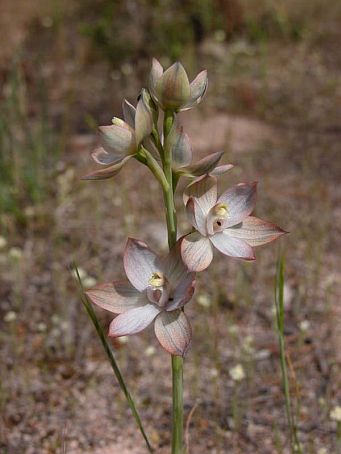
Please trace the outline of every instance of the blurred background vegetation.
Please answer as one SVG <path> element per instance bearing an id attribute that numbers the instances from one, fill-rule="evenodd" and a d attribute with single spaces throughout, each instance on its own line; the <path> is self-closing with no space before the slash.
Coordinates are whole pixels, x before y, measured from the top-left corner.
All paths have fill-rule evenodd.
<path id="1" fill-rule="evenodd" d="M 96 141 L 96 125 L 109 123 L 113 115 L 121 116 L 121 102 L 124 97 L 134 103 L 146 80 L 153 55 L 166 66 L 180 59 L 192 77 L 204 67 L 209 71 L 209 92 L 197 113 L 189 113 L 184 123 L 199 155 L 225 148 L 227 160 L 238 165 L 230 180 L 261 179 L 260 215 L 293 232 L 283 242 L 287 255 L 286 307 L 287 337 L 300 434 L 306 453 L 336 453 L 337 430 L 329 415 L 340 398 L 340 310 L 336 303 L 339 277 L 340 211 L 335 208 L 340 200 L 340 41 L 341 3 L 322 0 L 68 0 L 2 0 L 0 26 L 5 43 L 0 50 L 0 401 L 4 429 L 0 433 L 0 452 L 94 452 L 95 447 L 111 445 L 120 432 L 125 411 L 116 388 L 113 403 L 110 377 L 92 330 L 77 299 L 68 268 L 74 258 L 83 269 L 83 279 L 89 284 L 119 277 L 122 247 L 128 234 L 150 241 L 158 249 L 166 243 L 156 195 L 154 200 L 139 197 L 139 182 L 155 194 L 155 187 L 143 170 L 132 166 L 129 172 L 113 181 L 95 184 L 79 182 L 79 177 L 91 167 L 89 153 Z M 217 258 L 217 268 L 201 276 L 192 314 L 195 336 L 188 362 L 188 411 L 202 398 L 191 425 L 195 452 L 225 452 L 262 453 L 287 452 L 283 403 L 280 392 L 278 353 L 273 326 L 273 284 L 276 247 L 259 253 L 258 268 Z M 168 404 L 162 381 L 150 392 L 152 381 L 147 375 L 140 356 L 147 355 L 149 375 L 160 369 L 166 378 L 168 373 L 150 333 L 138 340 L 115 344 L 120 361 L 140 399 L 143 412 L 149 416 L 154 442 L 161 450 L 168 442 Z M 247 380 L 235 383 L 228 372 L 238 364 L 243 366 Z M 96 412 L 109 421 L 84 433 L 83 426 L 96 421 Z M 124 437 L 134 439 L 133 428 L 124 428 Z M 181 229 L 186 230 L 186 222 L 180 213 Z M 124 452 L 123 444 L 116 452 Z"/>

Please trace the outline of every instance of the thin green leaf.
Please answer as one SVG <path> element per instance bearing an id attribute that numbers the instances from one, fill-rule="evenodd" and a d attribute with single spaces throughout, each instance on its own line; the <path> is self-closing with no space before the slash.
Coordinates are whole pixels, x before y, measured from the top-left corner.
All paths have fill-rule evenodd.
<path id="1" fill-rule="evenodd" d="M 280 361 L 282 381 L 285 403 L 286 413 L 290 434 L 292 454 L 302 454 L 303 452 L 298 438 L 296 421 L 292 406 L 288 373 L 285 348 L 284 321 L 284 281 L 285 259 L 283 255 L 279 254 L 277 262 L 275 285 L 275 296 L 276 324 L 280 354 Z"/>
<path id="2" fill-rule="evenodd" d="M 150 453 L 153 453 L 154 451 L 149 441 L 145 431 L 140 417 L 133 399 L 126 385 L 123 377 L 115 359 L 110 345 L 104 332 L 98 320 L 95 312 L 85 293 L 80 277 L 77 265 L 74 263 L 72 267 L 75 273 L 75 277 L 78 285 L 79 294 L 84 307 L 96 330 L 98 336 L 101 342 L 121 389 L 125 396 L 128 404 L 132 412 L 138 427 L 145 441 L 147 448 Z"/>

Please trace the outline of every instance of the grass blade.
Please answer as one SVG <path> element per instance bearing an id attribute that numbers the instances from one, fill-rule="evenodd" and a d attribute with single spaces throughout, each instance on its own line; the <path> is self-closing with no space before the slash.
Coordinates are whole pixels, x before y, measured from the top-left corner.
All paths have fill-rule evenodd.
<path id="1" fill-rule="evenodd" d="M 126 385 L 122 375 L 114 357 L 111 347 L 107 340 L 107 338 L 98 320 L 95 312 L 85 293 L 76 264 L 73 264 L 73 268 L 79 288 L 80 297 L 84 307 L 95 328 L 116 377 L 120 387 L 126 398 L 128 404 L 132 412 L 138 427 L 145 441 L 147 448 L 150 453 L 154 452 L 145 431 L 140 417 L 133 399 Z"/>
<path id="2" fill-rule="evenodd" d="M 291 449 L 293 454 L 302 454 L 303 452 L 298 439 L 297 431 L 297 427 L 294 414 L 292 408 L 290 389 L 286 356 L 285 348 L 284 325 L 284 280 L 285 260 L 283 255 L 279 254 L 277 264 L 275 286 L 275 302 L 276 324 L 279 345 L 282 382 L 283 390 L 285 401 L 286 415 L 290 433 Z"/>

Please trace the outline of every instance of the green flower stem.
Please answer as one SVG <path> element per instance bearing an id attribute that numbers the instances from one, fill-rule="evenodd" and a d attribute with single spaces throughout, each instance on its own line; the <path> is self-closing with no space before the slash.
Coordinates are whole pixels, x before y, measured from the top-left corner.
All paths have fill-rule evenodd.
<path id="1" fill-rule="evenodd" d="M 171 359 L 172 369 L 172 399 L 173 403 L 172 414 L 172 454 L 183 454 L 183 426 L 184 422 L 183 409 L 183 358 L 178 356 L 172 355 Z M 172 157 L 170 151 L 165 149 L 164 151 L 164 173 L 169 186 L 168 190 L 164 192 L 164 196 L 166 208 L 166 214 L 168 233 L 168 242 L 170 250 L 175 245 L 177 238 L 177 227 L 176 214 L 174 202 L 173 180 L 172 167 Z M 172 112 L 166 110 L 164 120 L 164 140 L 170 132 L 174 121 L 174 117 Z"/>
<path id="2" fill-rule="evenodd" d="M 167 181 L 169 185 L 169 190 L 164 192 L 164 196 L 166 208 L 166 214 L 168 230 L 168 243 L 170 249 L 175 245 L 177 238 L 177 227 L 176 214 L 174 202 L 173 182 L 172 165 L 172 156 L 169 150 L 164 149 L 164 173 Z M 164 143 L 172 127 L 174 121 L 174 117 L 172 111 L 166 111 L 164 119 Z"/>
<path id="3" fill-rule="evenodd" d="M 143 147 L 141 149 L 143 153 L 143 156 L 146 162 L 146 164 L 150 169 L 156 178 L 159 182 L 162 188 L 164 193 L 168 192 L 170 187 L 165 175 L 155 158 L 152 156 L 150 152 Z"/>
<path id="4" fill-rule="evenodd" d="M 183 412 L 183 358 L 179 356 L 172 355 L 172 388 L 173 398 L 172 421 L 172 454 L 183 454 L 183 425 L 184 421 Z"/>

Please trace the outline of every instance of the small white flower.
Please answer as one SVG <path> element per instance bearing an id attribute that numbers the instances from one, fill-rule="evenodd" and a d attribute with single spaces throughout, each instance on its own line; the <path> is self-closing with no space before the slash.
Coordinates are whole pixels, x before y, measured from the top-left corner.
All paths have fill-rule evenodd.
<path id="1" fill-rule="evenodd" d="M 299 327 L 302 332 L 305 332 L 309 330 L 310 326 L 310 322 L 308 320 L 304 320 L 300 322 Z"/>
<path id="2" fill-rule="evenodd" d="M 145 350 L 145 352 L 144 352 L 146 356 L 153 356 L 155 354 L 156 350 L 154 346 L 148 346 Z"/>
<path id="3" fill-rule="evenodd" d="M 10 323 L 16 320 L 17 316 L 16 312 L 12 311 L 10 311 L 6 313 L 3 320 L 7 323 Z"/>
<path id="4" fill-rule="evenodd" d="M 37 331 L 43 333 L 44 331 L 45 333 L 47 329 L 47 325 L 43 322 L 39 322 L 37 325 Z"/>
<path id="5" fill-rule="evenodd" d="M 241 364 L 237 364 L 236 366 L 229 370 L 229 373 L 231 377 L 234 381 L 240 381 L 244 379 L 245 377 L 245 372 L 242 365 Z"/>
<path id="6" fill-rule="evenodd" d="M 200 294 L 197 299 L 199 305 L 200 305 L 205 308 L 207 308 L 211 306 L 212 302 L 211 298 L 206 294 Z"/>
<path id="7" fill-rule="evenodd" d="M 7 245 L 7 241 L 5 237 L 1 236 L 0 237 L 0 249 L 4 249 Z"/>
<path id="8" fill-rule="evenodd" d="M 22 257 L 22 250 L 20 248 L 16 247 L 13 247 L 9 250 L 8 254 L 11 259 L 16 260 L 20 260 Z"/>
<path id="9" fill-rule="evenodd" d="M 90 276 L 86 276 L 82 281 L 84 287 L 86 288 L 90 288 L 95 286 L 97 282 L 97 281 L 94 277 Z"/>
<path id="10" fill-rule="evenodd" d="M 341 422 L 341 406 L 335 406 L 330 412 L 330 419 L 334 420 L 338 422 Z"/>

